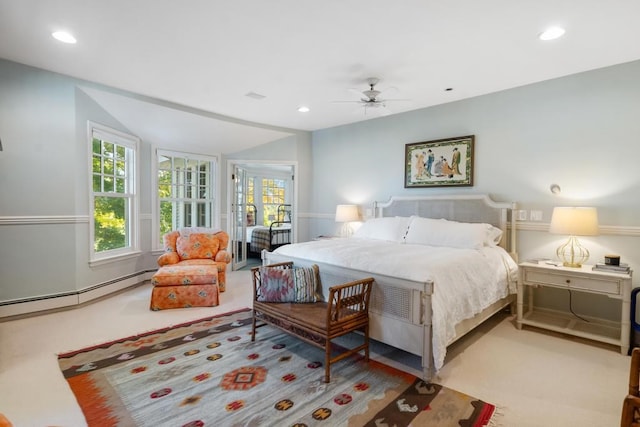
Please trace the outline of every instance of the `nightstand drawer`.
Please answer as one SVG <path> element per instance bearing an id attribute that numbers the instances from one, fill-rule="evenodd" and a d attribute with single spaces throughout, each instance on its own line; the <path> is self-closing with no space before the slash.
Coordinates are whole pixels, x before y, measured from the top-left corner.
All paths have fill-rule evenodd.
<path id="1" fill-rule="evenodd" d="M 532 270 L 526 270 L 524 280 L 528 282 L 545 285 L 548 285 L 586 291 L 590 292 L 616 295 L 620 295 L 621 284 L 619 280 L 599 279 L 590 278 L 578 276 L 572 276 L 565 274 L 556 274 Z"/>

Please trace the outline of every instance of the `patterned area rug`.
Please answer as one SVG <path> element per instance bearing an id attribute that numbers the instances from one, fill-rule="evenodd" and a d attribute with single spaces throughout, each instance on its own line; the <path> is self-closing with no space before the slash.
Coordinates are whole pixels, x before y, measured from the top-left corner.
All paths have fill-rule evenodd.
<path id="1" fill-rule="evenodd" d="M 436 384 L 425 383 L 414 376 L 373 361 L 367 363 L 357 357 L 333 364 L 330 384 L 323 383 L 323 351 L 268 326 L 260 328 L 254 343 L 250 339 L 251 311 L 247 309 L 152 332 L 81 350 L 59 355 L 59 364 L 90 426 L 376 426 L 484 426 L 490 421 L 496 407 L 472 397 Z"/>

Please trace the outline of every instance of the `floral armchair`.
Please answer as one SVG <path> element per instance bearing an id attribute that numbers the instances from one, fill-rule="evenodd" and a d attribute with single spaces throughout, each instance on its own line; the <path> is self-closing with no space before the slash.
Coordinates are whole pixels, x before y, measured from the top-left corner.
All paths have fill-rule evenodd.
<path id="1" fill-rule="evenodd" d="M 231 256 L 226 250 L 229 238 L 226 232 L 204 228 L 185 228 L 165 234 L 163 238 L 165 252 L 158 259 L 159 270 L 153 275 L 151 281 L 154 286 L 152 293 L 151 310 L 170 308 L 198 306 L 213 306 L 218 305 L 218 292 L 225 292 L 227 264 L 231 261 Z"/>
<path id="2" fill-rule="evenodd" d="M 164 252 L 158 259 L 158 265 L 161 267 L 168 265 L 205 265 L 207 264 L 216 265 L 218 272 L 218 284 L 221 292 L 225 292 L 226 274 L 227 265 L 231 260 L 231 254 L 226 250 L 229 239 L 227 232 L 203 228 L 194 227 L 192 228 L 183 228 L 163 235 Z"/>

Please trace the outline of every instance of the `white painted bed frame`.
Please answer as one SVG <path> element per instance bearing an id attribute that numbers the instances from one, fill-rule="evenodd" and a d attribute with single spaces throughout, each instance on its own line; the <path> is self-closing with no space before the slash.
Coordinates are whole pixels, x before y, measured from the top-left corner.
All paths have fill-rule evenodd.
<path id="1" fill-rule="evenodd" d="M 431 298 L 434 287 L 433 281 L 419 282 L 378 274 L 320 263 L 305 259 L 285 256 L 263 250 L 262 258 L 265 265 L 285 261 L 293 261 L 295 265 L 306 266 L 318 263 L 324 295 L 328 295 L 328 287 L 369 276 L 374 277 L 375 281 L 371 297 L 370 314 L 370 338 L 422 357 L 423 378 L 429 382 L 435 375 L 432 348 Z M 489 223 L 503 230 L 503 237 L 500 243 L 517 262 L 515 215 L 509 216 L 509 212 L 516 209 L 515 203 L 504 203 L 496 202 L 486 195 L 443 195 L 422 197 L 393 197 L 387 202 L 374 202 L 375 217 L 402 216 L 414 215 L 431 218 L 442 218 L 464 222 L 480 222 Z M 492 305 L 479 314 L 456 325 L 456 336 L 448 345 L 452 343 L 496 313 L 509 305 L 513 306 L 516 294 L 512 294 Z"/>

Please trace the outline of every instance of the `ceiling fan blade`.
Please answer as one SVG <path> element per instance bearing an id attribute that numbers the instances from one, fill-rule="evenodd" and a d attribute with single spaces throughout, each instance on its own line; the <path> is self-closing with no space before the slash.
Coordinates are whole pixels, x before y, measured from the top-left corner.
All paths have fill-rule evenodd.
<path id="1" fill-rule="evenodd" d="M 380 115 L 385 116 L 392 114 L 392 111 L 390 110 L 385 106 L 382 106 L 378 108 Z"/>
<path id="2" fill-rule="evenodd" d="M 383 103 L 368 103 L 364 105 L 364 112 L 365 116 L 385 116 L 393 113 L 387 107 Z"/>
<path id="3" fill-rule="evenodd" d="M 359 100 L 338 100 L 336 101 L 331 101 L 332 104 L 345 104 L 343 103 L 350 104 L 362 104 L 363 102 Z"/>
<path id="4" fill-rule="evenodd" d="M 399 89 L 397 87 L 393 86 L 390 86 L 386 87 L 377 89 L 382 93 L 388 94 L 391 93 L 398 93 L 399 91 Z"/>
<path id="5" fill-rule="evenodd" d="M 386 98 L 380 101 L 387 102 L 394 102 L 399 101 L 406 102 L 413 101 L 410 99 L 402 99 L 398 98 L 386 99 Z"/>

